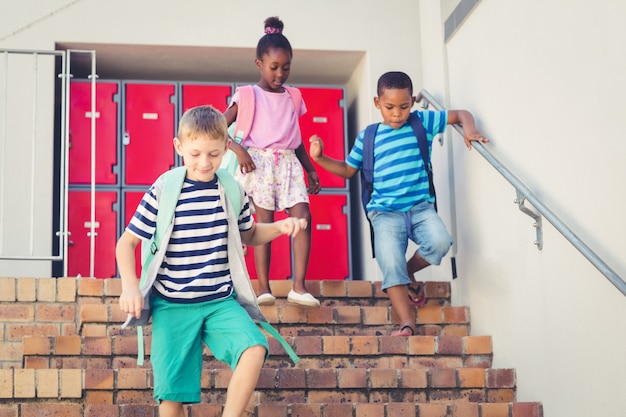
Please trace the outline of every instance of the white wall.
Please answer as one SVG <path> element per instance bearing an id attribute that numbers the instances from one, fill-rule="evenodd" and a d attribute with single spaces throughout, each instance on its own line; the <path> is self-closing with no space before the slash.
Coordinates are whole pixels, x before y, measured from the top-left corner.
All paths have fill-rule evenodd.
<path id="1" fill-rule="evenodd" d="M 626 83 L 626 58 L 623 53 L 625 4 L 608 0 L 588 1 L 482 0 L 446 46 L 449 76 L 448 108 L 466 108 L 475 114 L 480 128 L 493 142 L 487 147 L 580 237 L 622 277 L 626 276 L 623 235 L 626 228 L 622 180 L 626 177 L 626 165 L 621 161 L 626 153 L 622 124 Z M 453 285 L 454 303 L 471 306 L 473 334 L 493 334 L 495 367 L 516 367 L 518 380 L 518 401 L 543 401 L 546 416 L 624 416 L 622 395 L 626 390 L 626 298 L 544 219 L 544 246 L 541 252 L 534 247 L 535 233 L 531 219 L 516 209 L 514 188 L 501 178 L 476 152 L 467 152 L 458 139 L 454 144 L 454 160 L 459 229 L 458 244 L 459 279 Z"/>

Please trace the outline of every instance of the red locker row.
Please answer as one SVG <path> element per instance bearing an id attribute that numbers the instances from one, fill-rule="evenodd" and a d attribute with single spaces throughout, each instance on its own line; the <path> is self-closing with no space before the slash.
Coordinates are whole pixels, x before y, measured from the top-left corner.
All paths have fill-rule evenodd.
<path id="1" fill-rule="evenodd" d="M 95 177 L 96 195 L 94 276 L 99 277 L 117 277 L 115 261 L 115 243 L 133 213 L 144 191 L 141 186 L 149 186 L 159 174 L 179 164 L 172 143 L 178 118 L 188 108 L 204 104 L 211 104 L 221 111 L 225 110 L 234 89 L 233 85 L 219 85 L 164 83 L 133 83 L 112 81 L 96 83 L 95 130 Z M 92 142 L 91 137 L 91 82 L 73 81 L 70 86 L 69 222 L 70 240 L 68 252 L 68 274 L 88 276 L 90 272 L 90 196 L 86 186 L 90 183 Z M 311 209 L 313 221 L 312 246 L 307 279 L 345 279 L 350 276 L 349 257 L 349 224 L 347 214 L 347 193 L 311 196 Z M 299 120 L 304 139 L 316 133 L 325 139 L 326 153 L 338 159 L 345 158 L 344 110 L 341 104 L 344 94 L 343 88 L 300 87 L 309 111 Z M 276 240 L 272 246 L 271 279 L 288 279 L 292 274 L 290 239 L 284 237 Z M 347 181 L 317 169 L 323 188 L 340 191 L 347 186 Z M 251 277 L 256 278 L 252 247 L 246 258 Z M 277 212 L 277 218 L 285 215 Z"/>
<path id="2" fill-rule="evenodd" d="M 310 260 L 306 276 L 310 279 L 346 279 L 350 275 L 348 257 L 349 242 L 348 237 L 347 196 L 343 194 L 311 195 L 312 233 L 312 242 Z M 94 273 L 97 278 L 116 277 L 115 246 L 118 236 L 116 227 L 119 215 L 115 208 L 120 204 L 118 191 L 96 191 L 96 224 L 95 255 Z M 68 254 L 69 259 L 68 276 L 88 276 L 90 269 L 89 259 L 90 237 L 90 192 L 86 190 L 70 190 L 69 195 L 69 228 L 71 232 Z M 291 240 L 285 235 L 272 242 L 272 258 L 270 272 L 270 279 L 289 279 L 292 275 Z M 139 191 L 126 191 L 124 195 L 122 223 L 126 226 L 144 193 Z M 253 255 L 253 248 L 248 248 L 246 261 L 251 278 L 256 279 L 256 274 Z M 140 253 L 137 249 L 137 273 L 140 274 Z M 277 220 L 285 217 L 285 213 L 276 213 Z"/>
<path id="3" fill-rule="evenodd" d="M 155 84 L 127 83 L 121 84 L 124 90 L 121 113 L 116 97 L 120 97 L 120 82 L 98 82 L 96 86 L 95 136 L 96 168 L 95 183 L 99 185 L 118 185 L 122 186 L 149 185 L 161 173 L 176 165 L 172 142 L 176 127 L 176 84 Z M 315 133 L 325 140 L 325 153 L 334 158 L 345 159 L 344 110 L 340 104 L 343 99 L 343 89 L 300 87 L 309 112 L 300 119 L 302 135 L 305 140 Z M 70 127 L 69 184 L 90 184 L 91 162 L 91 84 L 87 82 L 72 82 L 70 86 Z M 182 84 L 180 89 L 181 101 L 181 114 L 188 108 L 203 104 L 211 104 L 221 111 L 226 110 L 233 88 L 229 85 Z M 323 188 L 344 189 L 347 183 L 344 179 L 318 168 L 318 174 Z M 122 121 L 118 120 L 118 113 L 122 114 Z M 117 131 L 122 123 L 124 128 Z"/>

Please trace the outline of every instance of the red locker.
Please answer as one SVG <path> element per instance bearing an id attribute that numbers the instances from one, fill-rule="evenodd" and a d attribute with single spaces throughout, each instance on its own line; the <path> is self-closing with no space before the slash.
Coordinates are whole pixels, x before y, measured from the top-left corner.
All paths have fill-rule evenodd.
<path id="1" fill-rule="evenodd" d="M 283 235 L 273 240 L 271 244 L 271 256 L 269 276 L 269 280 L 284 280 L 292 277 L 291 250 L 291 242 L 288 236 Z M 254 259 L 254 247 L 248 245 L 245 258 L 248 271 L 251 279 L 258 279 Z M 274 217 L 276 222 L 289 216 L 284 212 L 276 212 Z"/>
<path id="2" fill-rule="evenodd" d="M 91 211 L 90 190 L 70 190 L 68 206 L 68 226 L 70 234 L 68 249 L 68 276 L 75 276 L 80 275 L 86 277 L 90 276 L 90 223 Z M 116 277 L 115 249 L 117 238 L 117 214 L 114 210 L 114 205 L 118 200 L 118 193 L 114 191 L 97 191 L 95 198 L 95 230 L 97 234 L 95 240 L 94 273 L 95 277 L 100 278 Z"/>
<path id="3" fill-rule="evenodd" d="M 224 112 L 228 106 L 228 100 L 231 95 L 232 89 L 231 85 L 212 85 L 190 84 L 182 84 L 182 106 L 181 115 L 189 108 L 197 106 L 210 104 L 218 110 Z"/>
<path id="4" fill-rule="evenodd" d="M 70 143 L 69 154 L 69 184 L 90 184 L 91 174 L 91 82 L 72 81 L 70 85 L 69 136 Z M 117 144 L 118 106 L 113 97 L 118 93 L 118 82 L 97 82 L 96 87 L 96 127 L 96 156 L 95 183 L 100 184 L 116 184 L 118 179 L 112 168 L 117 165 Z"/>
<path id="5" fill-rule="evenodd" d="M 307 272 L 307 279 L 316 280 L 345 279 L 350 276 L 349 265 L 348 224 L 347 212 L 347 195 L 343 194 L 310 195 L 310 202 L 312 221 L 312 239 L 310 259 Z"/>
<path id="6" fill-rule="evenodd" d="M 301 91 L 308 111 L 300 119 L 302 138 L 305 148 L 309 150 L 308 139 L 315 134 L 321 137 L 324 142 L 324 153 L 328 156 L 340 160 L 345 160 L 346 154 L 346 143 L 344 133 L 344 109 L 339 102 L 344 99 L 344 91 L 340 88 L 322 88 L 298 87 Z M 336 175 L 329 173 L 314 163 L 322 188 L 346 188 L 346 180 Z"/>
<path id="7" fill-rule="evenodd" d="M 124 168 L 124 185 L 150 185 L 162 173 L 168 170 L 175 165 L 175 152 L 172 141 L 175 136 L 175 107 L 172 101 L 175 91 L 175 84 L 130 84 L 125 84 L 125 126 L 123 138 L 125 159 Z"/>

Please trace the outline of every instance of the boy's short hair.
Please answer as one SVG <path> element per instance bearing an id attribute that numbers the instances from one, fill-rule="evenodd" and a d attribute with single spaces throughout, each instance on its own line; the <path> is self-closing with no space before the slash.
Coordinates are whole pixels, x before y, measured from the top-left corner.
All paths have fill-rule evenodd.
<path id="1" fill-rule="evenodd" d="M 413 95 L 413 89 L 412 82 L 410 78 L 406 73 L 397 71 L 390 71 L 392 72 L 387 72 L 380 76 L 377 86 L 377 93 L 379 98 L 385 90 L 392 89 L 408 89 L 411 96 Z"/>
<path id="2" fill-rule="evenodd" d="M 228 128 L 226 120 L 222 113 L 210 105 L 203 105 L 188 109 L 183 115 L 179 123 L 178 136 L 178 140 L 195 139 L 199 136 L 204 135 L 208 136 L 216 140 L 222 140 L 226 141 L 228 138 Z"/>

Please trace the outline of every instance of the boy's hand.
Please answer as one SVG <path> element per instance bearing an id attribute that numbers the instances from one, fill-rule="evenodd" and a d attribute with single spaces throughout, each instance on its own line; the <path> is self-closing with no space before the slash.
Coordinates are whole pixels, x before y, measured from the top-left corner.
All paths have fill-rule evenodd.
<path id="1" fill-rule="evenodd" d="M 312 171 L 307 173 L 308 177 L 308 192 L 311 194 L 317 194 L 321 191 L 321 186 L 319 178 L 316 172 Z"/>
<path id="2" fill-rule="evenodd" d="M 477 141 L 483 143 L 488 143 L 489 139 L 485 138 L 480 132 L 474 129 L 470 130 L 465 131 L 464 129 L 464 141 L 468 149 L 471 149 L 472 145 L 471 144 L 472 141 Z"/>
<path id="3" fill-rule="evenodd" d="M 310 144 L 310 148 L 309 153 L 312 159 L 315 160 L 322 156 L 324 148 L 324 144 L 322 140 L 319 136 L 315 135 L 312 135 L 309 140 Z"/>
<path id="4" fill-rule="evenodd" d="M 286 234 L 292 237 L 294 237 L 302 230 L 306 229 L 307 225 L 306 219 L 289 217 L 285 219 L 278 221 L 281 233 Z"/>
<path id="5" fill-rule="evenodd" d="M 137 288 L 127 289 L 123 289 L 120 296 L 119 300 L 120 308 L 122 312 L 130 314 L 137 318 L 140 318 L 144 303 L 144 299 L 137 285 Z"/>

